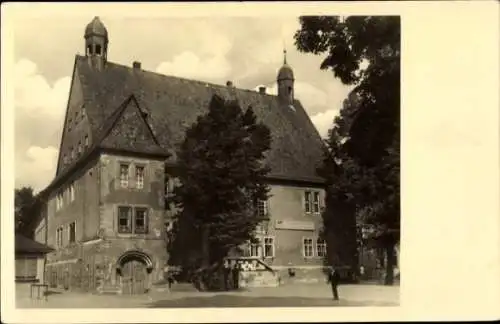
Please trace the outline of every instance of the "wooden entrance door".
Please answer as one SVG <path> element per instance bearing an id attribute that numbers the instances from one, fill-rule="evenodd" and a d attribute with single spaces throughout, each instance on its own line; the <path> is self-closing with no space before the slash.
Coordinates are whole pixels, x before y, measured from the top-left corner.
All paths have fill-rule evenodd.
<path id="1" fill-rule="evenodd" d="M 146 292 L 147 286 L 147 275 L 146 266 L 141 261 L 135 260 L 130 260 L 123 264 L 122 269 L 122 294 L 142 294 Z"/>

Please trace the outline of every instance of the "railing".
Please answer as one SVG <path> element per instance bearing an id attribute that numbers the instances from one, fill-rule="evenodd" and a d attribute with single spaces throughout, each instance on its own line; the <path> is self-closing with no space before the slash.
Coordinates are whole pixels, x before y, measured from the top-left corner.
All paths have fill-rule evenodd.
<path id="1" fill-rule="evenodd" d="M 236 262 L 239 264 L 240 270 L 247 271 L 262 271 L 266 270 L 275 273 L 276 271 L 262 260 L 261 258 L 255 257 L 228 257 L 225 259 L 230 262 L 231 266 Z"/>

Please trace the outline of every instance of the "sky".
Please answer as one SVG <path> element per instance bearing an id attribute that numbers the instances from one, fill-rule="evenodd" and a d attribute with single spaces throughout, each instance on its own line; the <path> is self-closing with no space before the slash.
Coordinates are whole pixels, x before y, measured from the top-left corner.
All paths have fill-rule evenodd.
<path id="1" fill-rule="evenodd" d="M 296 98 L 300 100 L 321 135 L 325 136 L 347 95 L 351 88 L 342 84 L 330 71 L 320 70 L 319 66 L 323 57 L 299 52 L 294 47 L 293 34 L 301 27 L 297 17 L 200 17 L 194 18 L 178 17 L 123 18 L 99 15 L 109 33 L 108 61 L 131 66 L 133 61 L 141 61 L 143 69 L 171 75 L 221 84 L 231 80 L 236 87 L 246 89 L 255 89 L 264 84 L 270 93 L 276 93 L 276 75 L 283 62 L 283 48 L 287 49 L 287 61 L 294 69 Z M 64 18 L 42 17 L 16 18 L 14 32 L 15 86 L 15 187 L 30 186 L 37 191 L 42 190 L 54 177 L 75 54 L 84 54 L 84 29 L 94 16 L 72 16 Z"/>

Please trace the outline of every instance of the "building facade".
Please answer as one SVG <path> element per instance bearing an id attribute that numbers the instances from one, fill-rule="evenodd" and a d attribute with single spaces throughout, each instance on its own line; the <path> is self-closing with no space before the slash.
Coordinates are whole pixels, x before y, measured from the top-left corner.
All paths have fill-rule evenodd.
<path id="1" fill-rule="evenodd" d="M 94 290 L 114 290 L 124 293 L 140 293 L 148 290 L 154 282 L 161 280 L 168 257 L 166 247 L 166 231 L 171 223 L 171 212 L 166 210 L 166 192 L 176 179 L 165 180 L 170 167 L 175 168 L 175 147 L 182 141 L 185 129 L 208 109 L 208 103 L 214 95 L 230 100 L 237 100 L 243 109 L 252 108 L 260 121 L 264 122 L 271 130 L 272 144 L 266 162 L 272 167 L 268 179 L 271 190 L 269 200 L 260 202 L 258 212 L 268 216 L 269 221 L 258 228 L 259 244 L 248 246 L 247 255 L 260 257 L 273 268 L 284 271 L 290 267 L 320 274 L 327 245 L 319 239 L 324 195 L 324 182 L 316 174 L 316 169 L 322 159 L 323 145 L 321 138 L 301 104 L 294 96 L 294 73 L 285 60 L 277 76 L 278 95 L 271 95 L 261 91 L 238 89 L 228 82 L 225 86 L 163 75 L 143 70 L 139 61 L 127 66 L 109 62 L 107 54 L 109 43 L 107 30 L 97 16 L 85 27 L 85 56 L 76 54 L 55 179 L 40 194 L 42 207 L 34 230 L 36 240 L 57 248 L 47 256 L 47 278 L 51 285 L 71 289 Z"/>

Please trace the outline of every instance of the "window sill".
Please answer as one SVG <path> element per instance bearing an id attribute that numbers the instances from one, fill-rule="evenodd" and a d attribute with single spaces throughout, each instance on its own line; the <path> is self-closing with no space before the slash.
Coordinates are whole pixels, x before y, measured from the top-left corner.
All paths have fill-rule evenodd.
<path id="1" fill-rule="evenodd" d="M 117 190 L 121 190 L 138 191 L 145 191 L 146 186 L 147 187 L 146 183 L 142 188 L 138 188 L 134 186 L 126 186 L 126 187 L 119 185 L 117 186 Z"/>
<path id="2" fill-rule="evenodd" d="M 120 238 L 141 238 L 146 237 L 150 235 L 150 233 L 116 233 L 116 236 Z"/>

